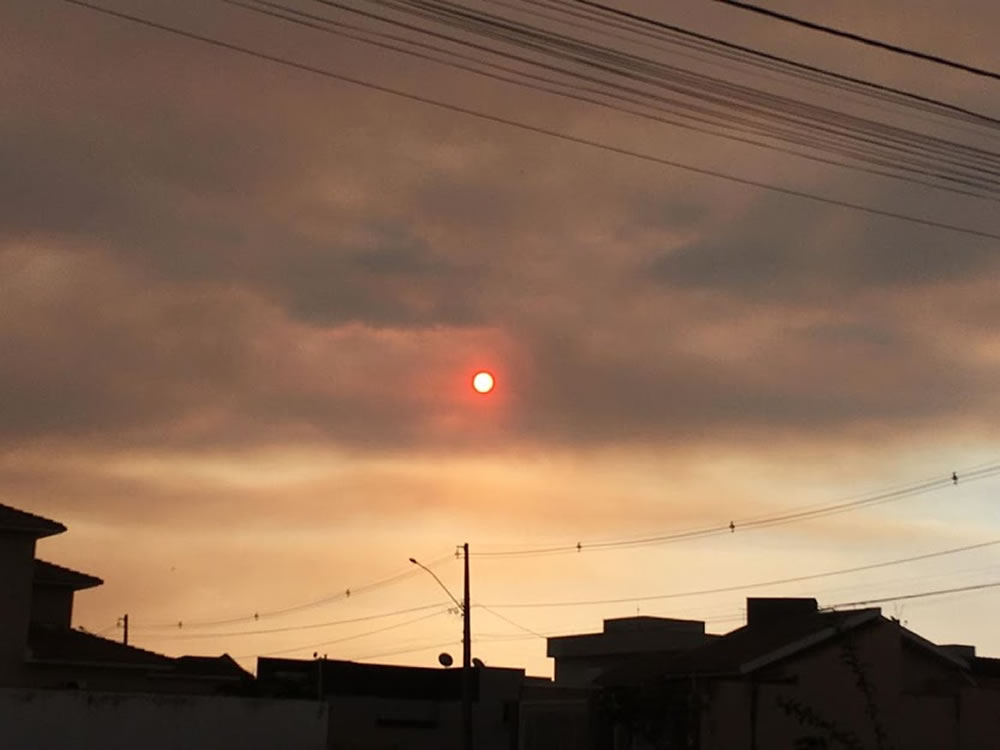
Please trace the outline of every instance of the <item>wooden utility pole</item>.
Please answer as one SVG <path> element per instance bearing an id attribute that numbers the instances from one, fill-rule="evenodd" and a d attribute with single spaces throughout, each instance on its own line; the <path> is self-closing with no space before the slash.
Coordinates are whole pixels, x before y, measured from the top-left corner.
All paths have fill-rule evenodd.
<path id="1" fill-rule="evenodd" d="M 122 616 L 123 640 L 123 645 L 128 645 L 129 631 L 129 616 L 127 613 Z"/>

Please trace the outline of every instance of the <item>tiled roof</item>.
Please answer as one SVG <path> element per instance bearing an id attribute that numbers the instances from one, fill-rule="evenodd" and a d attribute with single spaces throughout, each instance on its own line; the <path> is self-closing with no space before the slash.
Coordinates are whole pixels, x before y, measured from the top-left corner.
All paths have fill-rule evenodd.
<path id="1" fill-rule="evenodd" d="M 36 558 L 34 562 L 34 569 L 33 582 L 40 585 L 66 587 L 75 590 L 80 590 L 99 586 L 104 583 L 102 579 L 42 560 Z"/>
<path id="2" fill-rule="evenodd" d="M 80 663 L 99 663 L 113 665 L 129 665 L 134 666 L 145 665 L 153 667 L 170 667 L 174 660 L 170 657 L 124 644 L 81 631 L 33 623 L 29 633 L 28 645 L 33 659 L 43 661 L 58 661 Z"/>
<path id="3" fill-rule="evenodd" d="M 0 531 L 22 533 L 32 535 L 36 538 L 40 538 L 66 532 L 66 527 L 62 524 L 40 516 L 17 509 L 0 503 Z"/>
<path id="4" fill-rule="evenodd" d="M 734 675 L 748 672 L 767 661 L 796 653 L 835 634 L 839 628 L 849 628 L 879 619 L 880 611 L 874 609 L 843 612 L 822 612 L 754 626 L 746 625 L 700 647 L 673 655 L 664 655 L 627 663 L 606 673 L 597 681 L 607 685 L 641 685 L 672 677 L 695 675 Z"/>

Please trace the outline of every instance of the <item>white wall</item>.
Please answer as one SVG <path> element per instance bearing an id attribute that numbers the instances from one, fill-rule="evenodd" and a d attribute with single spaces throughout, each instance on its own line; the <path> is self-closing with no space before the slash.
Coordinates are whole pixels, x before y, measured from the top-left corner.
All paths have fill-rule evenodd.
<path id="1" fill-rule="evenodd" d="M 245 750 L 325 750 L 328 726 L 328 706 L 314 701 L 271 700 L 231 697 L 98 693 L 83 691 L 0 689 L 0 745 L 6 750 L 60 750 L 67 748 L 106 750 L 192 750 L 226 748 Z"/>

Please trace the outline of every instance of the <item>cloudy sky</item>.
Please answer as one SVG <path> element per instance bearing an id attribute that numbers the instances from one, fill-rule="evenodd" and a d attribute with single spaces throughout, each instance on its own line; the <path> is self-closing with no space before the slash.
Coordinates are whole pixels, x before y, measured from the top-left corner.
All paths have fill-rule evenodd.
<path id="1" fill-rule="evenodd" d="M 598 630 L 602 618 L 646 613 L 706 619 L 717 633 L 740 625 L 745 592 L 659 600 L 644 597 L 836 570 L 1000 538 L 992 476 L 833 516 L 751 531 L 739 522 L 852 499 L 997 463 L 1000 348 L 997 239 L 818 202 L 579 143 L 584 140 L 791 190 L 996 235 L 996 202 L 701 133 L 489 78 L 221 3 L 107 0 L 104 6 L 316 69 L 540 128 L 532 132 L 195 41 L 56 0 L 12 0 L 0 17 L 0 501 L 66 522 L 70 533 L 40 543 L 39 556 L 101 576 L 107 584 L 77 596 L 76 623 L 116 638 L 115 618 L 128 611 L 137 644 L 168 653 L 311 655 L 429 664 L 459 641 L 460 625 L 433 579 L 406 563 L 411 555 L 427 562 L 460 595 L 455 545 L 469 541 L 474 554 L 584 543 L 581 554 L 473 557 L 473 599 L 506 616 L 474 610 L 475 653 L 488 662 L 550 673 L 541 635 Z M 686 28 L 1000 117 L 998 82 L 831 39 L 703 0 L 622 6 Z M 997 153 L 998 131 L 819 86 L 606 26 L 588 31 L 515 10 L 522 2 L 471 4 L 475 7 L 711 76 Z M 990 0 L 773 2 L 770 6 L 991 69 L 1000 69 L 993 34 L 1000 12 Z M 827 604 L 1000 580 L 1000 546 L 902 566 L 755 590 L 772 594 L 814 595 Z M 922 635 L 1000 655 L 1000 637 L 986 624 L 1000 615 L 1000 592 L 984 591 L 882 605 Z M 729 524 L 736 533 L 677 543 L 587 551 L 585 545 Z M 288 0 L 294 8 L 429 44 L 444 42 L 309 0 Z M 485 398 L 472 392 L 469 378 L 480 367 L 496 373 L 497 390 Z M 500 608 L 504 605 L 623 599 L 587 606 Z M 386 13 L 379 3 L 351 0 L 349 8 Z M 849 159 L 803 146 L 796 149 L 855 166 Z"/>

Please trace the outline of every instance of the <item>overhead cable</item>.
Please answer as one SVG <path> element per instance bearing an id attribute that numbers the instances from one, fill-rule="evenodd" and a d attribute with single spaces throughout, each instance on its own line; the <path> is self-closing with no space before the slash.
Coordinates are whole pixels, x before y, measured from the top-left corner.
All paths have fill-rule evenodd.
<path id="1" fill-rule="evenodd" d="M 579 78 L 584 84 L 569 82 L 547 75 L 540 75 L 403 37 L 346 23 L 267 0 L 220 0 L 227 4 L 302 26 L 498 81 L 600 107 L 666 125 L 767 149 L 824 164 L 990 201 L 999 201 L 1000 181 L 975 179 L 954 170 L 935 171 L 932 162 L 900 156 L 889 158 L 872 149 L 817 138 L 815 133 L 807 134 L 772 125 L 767 126 L 739 116 L 724 118 L 707 108 L 688 105 L 684 112 L 676 112 L 667 98 L 622 85 L 608 89 L 608 82 L 563 68 L 510 55 L 512 59 L 530 63 L 544 70 Z M 805 150 L 783 147 L 768 138 L 823 151 L 863 163 L 827 158 Z M 912 175 L 935 178 L 951 184 L 941 184 Z M 740 131 L 760 137 L 741 136 Z"/>
<path id="2" fill-rule="evenodd" d="M 784 513 L 741 519 L 702 528 L 652 535 L 598 541 L 567 543 L 556 545 L 489 551 L 476 551 L 472 556 L 484 558 L 494 557 L 499 558 L 544 556 L 556 554 L 573 554 L 587 551 L 658 545 L 722 535 L 728 535 L 736 532 L 764 528 L 829 516 L 918 496 L 957 484 L 951 476 L 910 484 L 854 499 L 828 504 L 822 504 Z M 981 481 L 1000 475 L 1000 464 L 988 464 L 979 468 L 961 471 L 962 483 Z"/>
<path id="3" fill-rule="evenodd" d="M 367 630 L 363 632 L 321 642 L 301 645 L 257 654 L 250 654 L 233 658 L 237 659 L 257 657 L 266 657 L 325 647 L 405 627 L 430 619 L 437 617 L 448 612 L 448 609 L 442 609 L 437 611 L 404 621 L 372 630 Z"/>
<path id="4" fill-rule="evenodd" d="M 648 595 L 599 599 L 567 601 L 492 603 L 488 606 L 494 609 L 514 609 L 570 607 L 653 601 L 711 595 L 801 582 L 901 565 L 1000 545 L 1000 539 L 875 563 L 810 574 L 729 586 Z"/>
<path id="5" fill-rule="evenodd" d="M 420 575 L 419 571 L 409 567 L 396 574 L 354 587 L 349 586 L 336 592 L 298 604 L 267 610 L 260 610 L 248 615 L 205 620 L 189 620 L 179 619 L 171 622 L 138 624 L 132 628 L 141 631 L 166 630 L 195 630 L 272 619 L 346 600 L 402 581 Z M 426 566 L 432 569 L 454 558 L 451 554 L 430 561 Z"/>
<path id="6" fill-rule="evenodd" d="M 224 632 L 201 632 L 181 634 L 159 634 L 155 636 L 147 633 L 145 637 L 157 640 L 178 640 L 228 638 L 280 633 L 323 628 L 378 620 L 410 613 L 442 608 L 447 606 L 449 602 L 436 602 L 436 603 L 412 607 L 370 615 L 336 620 L 272 628 Z"/>
<path id="7" fill-rule="evenodd" d="M 894 44 L 848 31 L 821 24 L 738 0 L 716 0 L 714 1 L 765 16 L 804 28 L 856 42 L 869 46 L 956 69 L 971 74 L 1000 81 L 1000 73 L 973 66 L 965 63 L 952 60 L 939 55 L 928 53 Z"/>
<path id="8" fill-rule="evenodd" d="M 568 5 L 586 6 L 606 14 L 628 19 L 642 26 L 683 34 L 732 49 L 765 60 L 792 67 L 802 71 L 833 78 L 867 88 L 880 90 L 885 93 L 937 108 L 949 110 L 955 114 L 967 116 L 970 121 L 977 121 L 984 124 L 1000 125 L 1000 119 L 989 115 L 916 93 L 835 72 L 825 68 L 814 66 L 707 35 L 699 34 L 665 22 L 591 0 L 548 0 Z"/>
<path id="9" fill-rule="evenodd" d="M 873 598 L 857 601 L 836 603 L 822 607 L 820 611 L 830 611 L 843 608 L 865 606 L 871 604 L 900 601 L 960 593 L 986 590 L 1000 587 L 1000 581 L 985 583 L 945 589 L 919 592 L 908 594 Z"/>
<path id="10" fill-rule="evenodd" d="M 234 52 L 335 80 L 487 121 L 593 148 L 746 186 L 878 216 L 973 236 L 1000 240 L 1000 233 L 964 226 L 834 198 L 712 169 L 701 167 L 574 135 L 500 116 L 340 74 L 324 68 L 299 62 L 133 15 L 114 10 L 82 0 L 62 0 L 63 2 Z"/>
<path id="11" fill-rule="evenodd" d="M 996 161 L 1000 155 L 864 119 L 824 106 L 813 105 L 717 78 L 713 78 L 623 51 L 519 23 L 494 14 L 473 11 L 449 0 L 373 0 L 374 4 L 525 49 L 587 67 L 600 73 L 622 76 L 628 80 L 659 87 L 683 97 L 704 100 L 715 106 L 728 106 L 756 117 L 775 118 L 786 125 L 799 126 L 808 123 L 812 134 L 842 137 L 861 127 L 867 135 L 854 135 L 859 142 L 891 149 L 913 158 L 971 148 L 967 155 L 975 154 L 971 161 L 955 162 L 962 168 L 996 176 Z M 441 38 L 447 38 L 455 44 L 479 46 L 462 39 L 443 36 L 438 32 L 383 16 L 334 0 L 312 0 L 319 4 Z M 962 172 L 946 169 L 941 178 L 962 182 Z M 688 106 L 679 100 L 674 100 L 677 106 Z M 912 145 L 906 139 L 915 139 Z"/>

